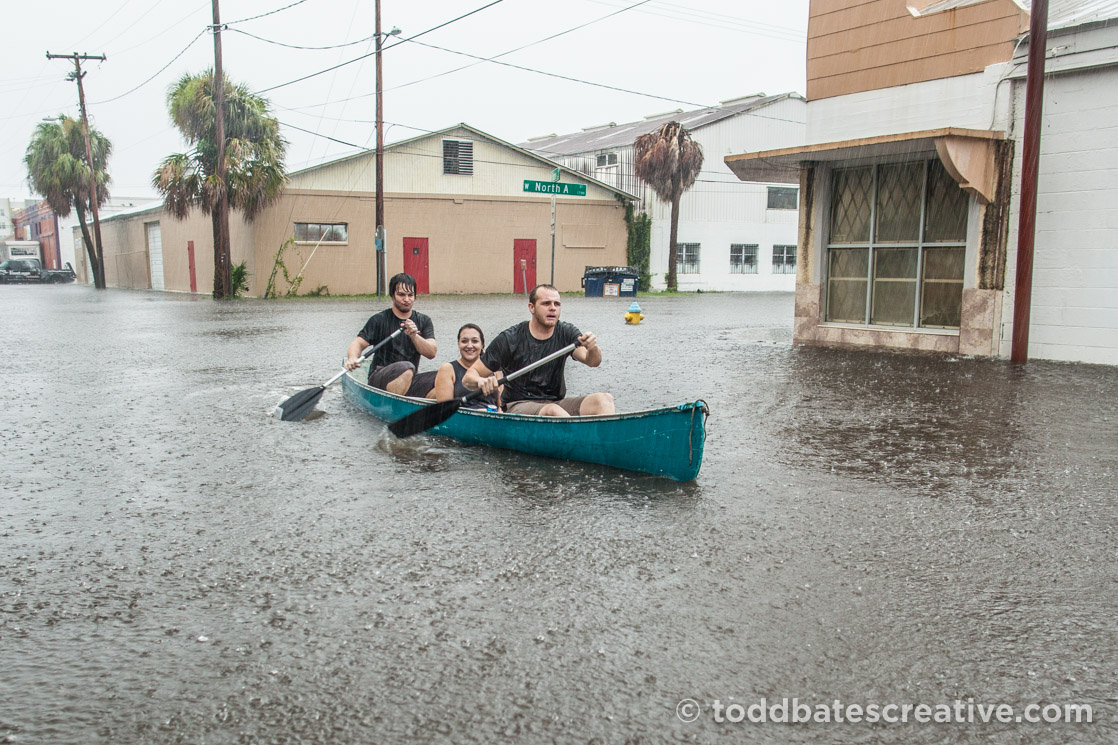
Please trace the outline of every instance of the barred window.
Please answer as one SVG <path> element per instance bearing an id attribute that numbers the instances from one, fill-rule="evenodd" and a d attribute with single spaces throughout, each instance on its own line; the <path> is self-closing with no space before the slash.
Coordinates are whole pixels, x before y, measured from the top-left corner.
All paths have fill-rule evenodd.
<path id="1" fill-rule="evenodd" d="M 305 223 L 295 222 L 294 227 L 294 237 L 296 242 L 320 243 L 348 243 L 348 223 Z"/>
<path id="2" fill-rule="evenodd" d="M 443 173 L 457 175 L 473 175 L 473 142 L 466 140 L 457 140 L 443 139 Z"/>
<path id="3" fill-rule="evenodd" d="M 677 243 L 677 274 L 698 274 L 700 271 L 700 256 L 701 244 L 697 243 Z"/>
<path id="4" fill-rule="evenodd" d="M 730 273 L 735 274 L 757 274 L 757 263 L 758 245 L 754 244 L 731 244 L 730 249 Z"/>
<path id="5" fill-rule="evenodd" d="M 826 318 L 832 322 L 927 328 L 959 328 L 960 324 L 969 199 L 936 158 L 928 160 L 843 169 L 834 171 L 827 261 Z"/>
<path id="6" fill-rule="evenodd" d="M 773 270 L 773 274 L 794 274 L 796 269 L 796 252 L 797 246 L 793 245 L 773 245 L 773 258 L 772 262 Z"/>

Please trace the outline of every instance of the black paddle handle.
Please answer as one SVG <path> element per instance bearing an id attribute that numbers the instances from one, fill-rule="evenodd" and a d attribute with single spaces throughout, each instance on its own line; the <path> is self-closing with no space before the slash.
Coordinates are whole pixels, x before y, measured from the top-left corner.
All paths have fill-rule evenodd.
<path id="1" fill-rule="evenodd" d="M 577 340 L 576 341 L 557 351 L 508 375 L 503 375 L 499 382 L 503 384 L 519 377 L 531 371 L 573 352 L 581 344 Z M 463 396 L 460 400 L 463 404 L 476 399 L 484 394 L 480 388 Z"/>

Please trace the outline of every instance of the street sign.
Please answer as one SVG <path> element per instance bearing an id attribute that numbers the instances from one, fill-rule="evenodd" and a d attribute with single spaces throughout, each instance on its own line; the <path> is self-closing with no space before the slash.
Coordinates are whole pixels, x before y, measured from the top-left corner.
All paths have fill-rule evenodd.
<path id="1" fill-rule="evenodd" d="M 552 183 L 541 181 L 523 180 L 523 191 L 532 193 L 547 194 L 566 196 L 586 196 L 586 185 L 582 184 L 558 183 Z"/>

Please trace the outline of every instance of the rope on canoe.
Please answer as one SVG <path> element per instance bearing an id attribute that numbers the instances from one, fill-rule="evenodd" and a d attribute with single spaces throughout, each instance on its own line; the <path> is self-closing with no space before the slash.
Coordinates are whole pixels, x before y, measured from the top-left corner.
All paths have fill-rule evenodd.
<path id="1" fill-rule="evenodd" d="M 689 465 L 693 465 L 693 438 L 694 416 L 696 409 L 701 410 L 704 416 L 709 415 L 709 408 L 704 400 L 700 399 L 693 404 L 691 408 L 691 413 L 689 425 L 689 434 L 688 438 L 689 452 Z"/>

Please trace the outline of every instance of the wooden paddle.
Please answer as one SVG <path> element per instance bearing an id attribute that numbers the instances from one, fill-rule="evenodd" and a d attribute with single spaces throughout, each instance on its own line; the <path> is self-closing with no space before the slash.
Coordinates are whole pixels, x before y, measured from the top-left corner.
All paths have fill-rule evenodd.
<path id="1" fill-rule="evenodd" d="M 388 429 L 399 438 L 405 438 L 428 430 L 447 420 L 465 404 L 484 395 L 480 388 L 462 397 L 425 406 L 389 424 Z M 541 366 L 573 352 L 580 345 L 575 342 L 517 371 L 502 377 L 502 383 L 512 380 Z"/>
<path id="2" fill-rule="evenodd" d="M 313 410 L 326 388 L 338 380 L 348 371 L 344 369 L 322 385 L 303 390 L 286 399 L 277 405 L 273 413 L 283 421 L 296 421 L 302 419 Z M 360 355 L 361 360 L 368 359 L 378 350 L 401 333 L 404 329 L 400 328 L 378 343 L 365 348 Z"/>

